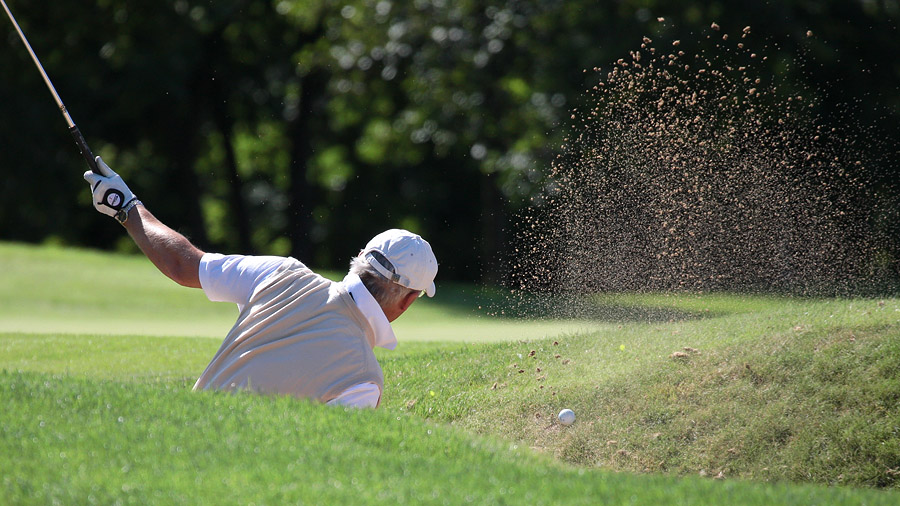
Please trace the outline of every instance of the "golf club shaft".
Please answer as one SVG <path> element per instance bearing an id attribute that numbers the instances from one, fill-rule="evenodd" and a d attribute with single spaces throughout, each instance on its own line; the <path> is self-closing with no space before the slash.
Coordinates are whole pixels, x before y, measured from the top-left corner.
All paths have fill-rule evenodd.
<path id="1" fill-rule="evenodd" d="M 82 155 L 92 172 L 100 173 L 93 155 L 84 138 L 75 124 L 62 101 L 27 39 L 13 15 L 4 0 L 0 0 L 7 15 L 14 26 L 35 64 L 41 74 L 68 126 L 71 134 Z"/>

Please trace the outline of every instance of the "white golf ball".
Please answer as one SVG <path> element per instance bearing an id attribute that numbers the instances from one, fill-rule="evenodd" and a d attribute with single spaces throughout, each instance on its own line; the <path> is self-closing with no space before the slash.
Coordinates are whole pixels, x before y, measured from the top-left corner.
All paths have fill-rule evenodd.
<path id="1" fill-rule="evenodd" d="M 575 413 L 570 409 L 564 409 L 558 413 L 558 419 L 561 424 L 565 426 L 569 426 L 575 422 Z"/>

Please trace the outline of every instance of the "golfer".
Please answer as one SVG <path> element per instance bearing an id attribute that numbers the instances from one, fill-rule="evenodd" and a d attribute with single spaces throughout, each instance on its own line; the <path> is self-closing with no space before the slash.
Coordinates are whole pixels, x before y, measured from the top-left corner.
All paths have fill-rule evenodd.
<path id="1" fill-rule="evenodd" d="M 434 295 L 437 261 L 428 242 L 406 230 L 392 229 L 376 235 L 350 264 L 349 272 L 341 282 L 328 281 L 292 257 L 225 255 L 200 251 L 183 236 L 160 222 L 143 206 L 120 177 L 97 156 L 99 174 L 88 171 L 83 176 L 90 185 L 95 209 L 118 220 L 153 264 L 164 274 L 182 286 L 202 288 L 209 300 L 236 303 L 240 314 L 221 346 L 195 384 L 194 389 L 248 390 L 270 394 L 286 394 L 334 404 L 358 407 L 378 407 L 383 389 L 383 373 L 372 351 L 375 345 L 394 350 L 397 341 L 390 324 L 408 309 L 421 294 Z"/>

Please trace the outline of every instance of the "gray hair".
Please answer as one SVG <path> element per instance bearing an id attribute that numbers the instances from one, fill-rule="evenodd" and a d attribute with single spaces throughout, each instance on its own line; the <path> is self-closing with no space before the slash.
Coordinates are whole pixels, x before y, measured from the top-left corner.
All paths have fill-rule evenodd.
<path id="1" fill-rule="evenodd" d="M 383 307 L 388 307 L 397 304 L 405 297 L 418 290 L 410 289 L 393 282 L 382 275 L 372 267 L 365 258 L 357 256 L 351 259 L 349 272 L 355 274 L 360 277 L 364 285 L 379 304 Z"/>

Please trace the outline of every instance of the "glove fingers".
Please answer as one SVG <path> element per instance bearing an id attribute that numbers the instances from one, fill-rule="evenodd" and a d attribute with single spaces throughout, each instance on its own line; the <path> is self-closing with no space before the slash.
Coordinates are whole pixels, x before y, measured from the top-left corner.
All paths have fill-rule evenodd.
<path id="1" fill-rule="evenodd" d="M 108 177 L 115 177 L 117 174 L 104 162 L 100 156 L 96 156 L 95 161 L 99 169 L 103 176 Z"/>
<path id="2" fill-rule="evenodd" d="M 91 171 L 86 171 L 83 175 L 84 179 L 88 182 L 91 188 L 94 189 L 99 182 L 101 178 L 101 176 Z"/>

